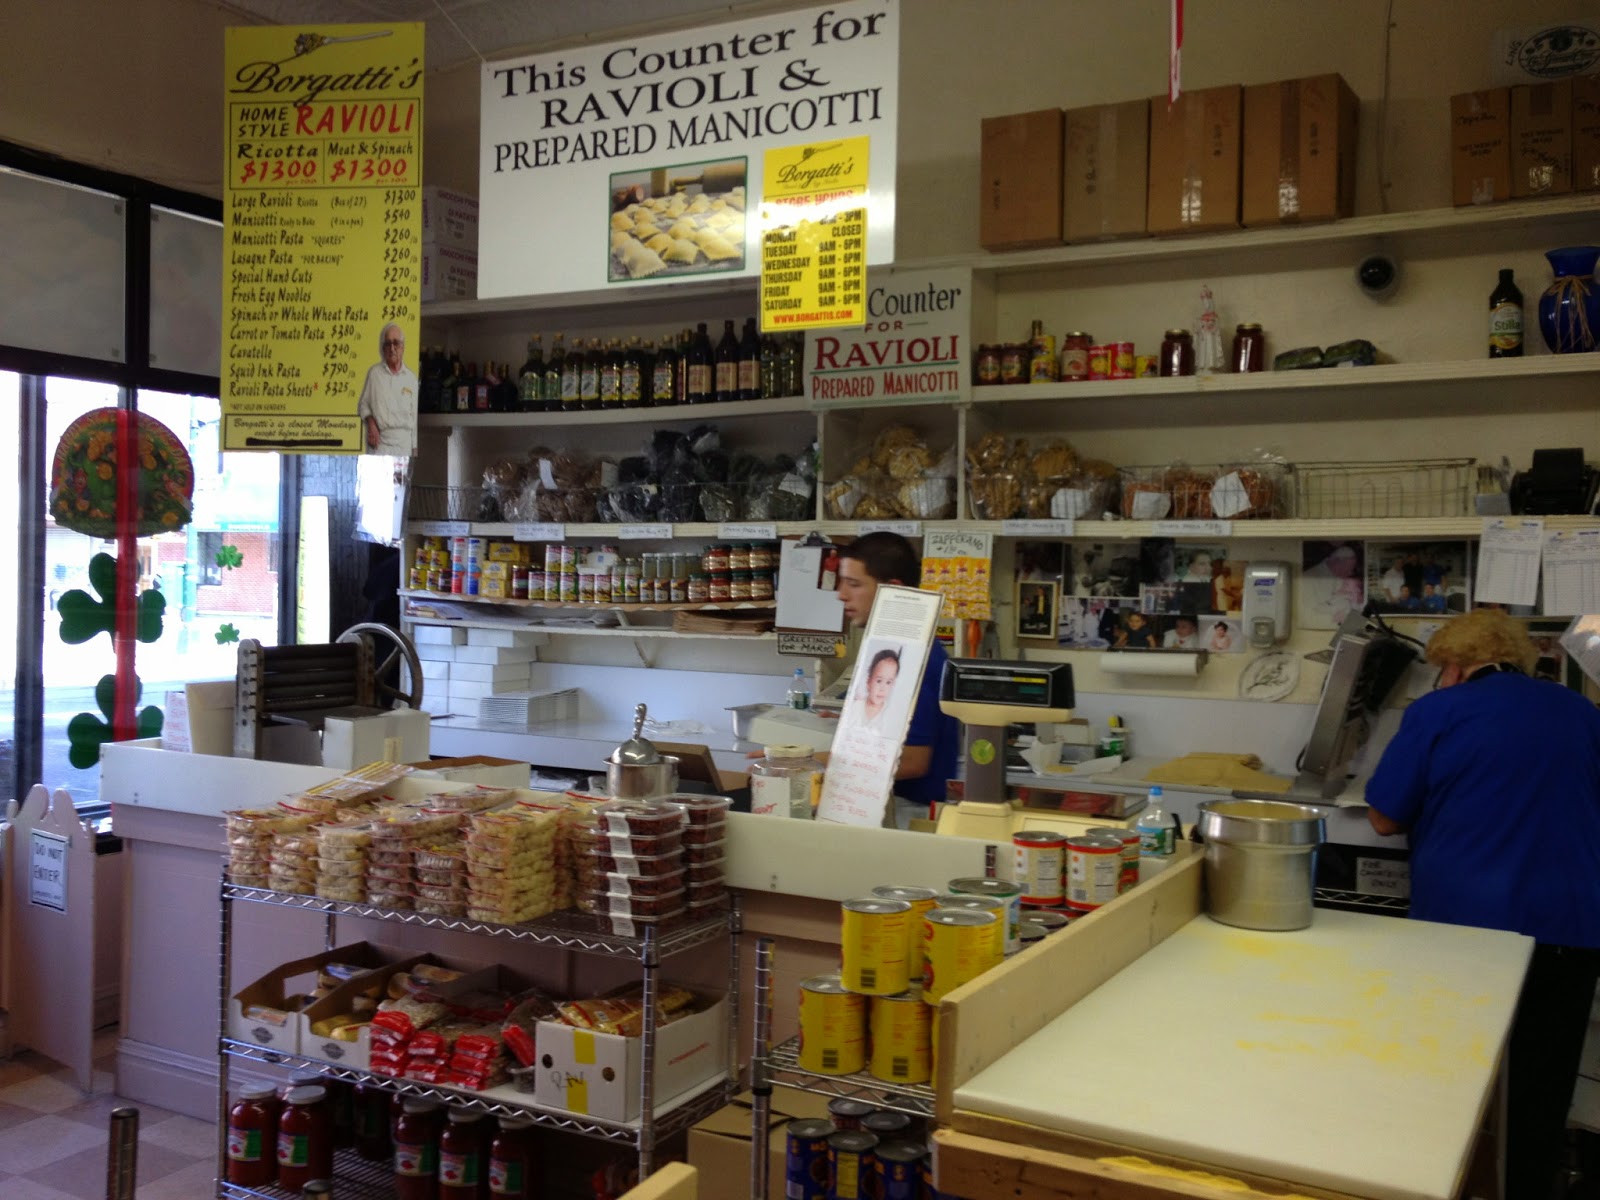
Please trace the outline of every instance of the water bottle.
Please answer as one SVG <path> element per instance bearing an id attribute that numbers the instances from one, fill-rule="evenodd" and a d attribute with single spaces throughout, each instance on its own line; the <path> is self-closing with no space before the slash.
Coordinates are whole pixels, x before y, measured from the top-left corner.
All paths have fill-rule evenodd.
<path id="1" fill-rule="evenodd" d="M 1154 786 L 1149 790 L 1147 807 L 1137 816 L 1135 828 L 1140 837 L 1140 852 L 1142 856 L 1171 856 L 1175 850 L 1176 833 L 1174 820 L 1164 812 L 1162 805 L 1163 792 L 1160 786 Z"/>
<path id="2" fill-rule="evenodd" d="M 787 703 L 790 708 L 800 710 L 808 710 L 811 705 L 812 689 L 810 681 L 804 669 L 796 667 L 787 694 Z"/>

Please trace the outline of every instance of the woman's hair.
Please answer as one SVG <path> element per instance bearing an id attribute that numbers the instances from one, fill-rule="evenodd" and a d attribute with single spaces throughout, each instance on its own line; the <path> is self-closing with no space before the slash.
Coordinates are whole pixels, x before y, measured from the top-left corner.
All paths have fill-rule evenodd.
<path id="1" fill-rule="evenodd" d="M 900 651 L 892 649 L 884 649 L 877 652 L 870 661 L 868 672 L 869 677 L 875 671 L 877 666 L 886 661 L 892 661 L 896 667 L 898 673 L 900 662 Z"/>
<path id="2" fill-rule="evenodd" d="M 1467 614 L 1449 619 L 1430 639 L 1426 648 L 1427 661 L 1438 668 L 1450 665 L 1462 667 L 1483 663 L 1506 663 L 1528 672 L 1537 660 L 1538 652 L 1523 626 L 1499 609 L 1479 608 Z"/>

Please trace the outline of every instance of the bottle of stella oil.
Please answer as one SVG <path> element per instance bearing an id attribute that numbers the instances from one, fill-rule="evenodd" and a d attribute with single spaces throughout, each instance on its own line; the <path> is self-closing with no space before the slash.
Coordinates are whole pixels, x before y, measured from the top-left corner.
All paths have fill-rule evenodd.
<path id="1" fill-rule="evenodd" d="M 1523 297 L 1513 280 L 1513 270 L 1500 268 L 1498 284 L 1489 298 L 1489 358 L 1521 357 L 1523 353 Z"/>

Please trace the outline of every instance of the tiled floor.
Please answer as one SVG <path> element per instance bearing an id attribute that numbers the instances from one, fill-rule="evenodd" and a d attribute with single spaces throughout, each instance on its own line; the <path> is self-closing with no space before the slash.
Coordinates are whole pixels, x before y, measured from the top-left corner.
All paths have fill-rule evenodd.
<path id="1" fill-rule="evenodd" d="M 113 1094 L 111 1071 L 117 1033 L 113 1029 L 97 1035 L 91 1094 L 81 1093 L 65 1068 L 27 1050 L 0 1064 L 0 1196 L 5 1200 L 103 1200 L 106 1194 L 106 1154 L 110 1112 L 126 1103 Z M 215 1126 L 141 1103 L 137 1160 L 137 1200 L 200 1200 L 213 1194 L 216 1146 Z"/>

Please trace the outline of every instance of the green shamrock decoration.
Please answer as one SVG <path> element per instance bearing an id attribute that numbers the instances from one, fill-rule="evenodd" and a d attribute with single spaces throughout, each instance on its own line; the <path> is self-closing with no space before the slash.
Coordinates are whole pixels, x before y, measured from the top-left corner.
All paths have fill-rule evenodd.
<path id="1" fill-rule="evenodd" d="M 237 642 L 240 638 L 240 631 L 231 623 L 225 623 L 216 632 L 214 636 L 217 644 L 225 644 Z"/>
<path id="2" fill-rule="evenodd" d="M 230 544 L 225 544 L 218 551 L 215 557 L 216 565 L 224 569 L 232 569 L 242 566 L 244 562 L 244 556 L 237 546 Z"/>
<path id="3" fill-rule="evenodd" d="M 113 741 L 112 713 L 116 677 L 106 674 L 95 687 L 95 700 L 105 720 L 90 713 L 79 713 L 68 722 L 69 762 L 76 769 L 90 769 L 98 763 L 101 745 Z M 159 736 L 163 726 L 163 713 L 152 704 L 139 711 L 136 717 L 136 737 L 149 738 Z M 142 684 L 136 684 L 135 704 L 142 693 Z"/>
<path id="4" fill-rule="evenodd" d="M 99 596 L 98 601 L 81 589 L 74 589 L 62 595 L 57 604 L 60 621 L 60 635 L 63 641 L 72 644 L 82 644 L 102 632 L 113 633 L 115 628 L 116 559 L 109 554 L 101 553 L 92 557 L 88 570 L 90 585 Z M 136 638 L 140 643 L 154 643 L 161 637 L 165 600 L 159 591 L 152 589 L 141 594 L 136 601 Z"/>

